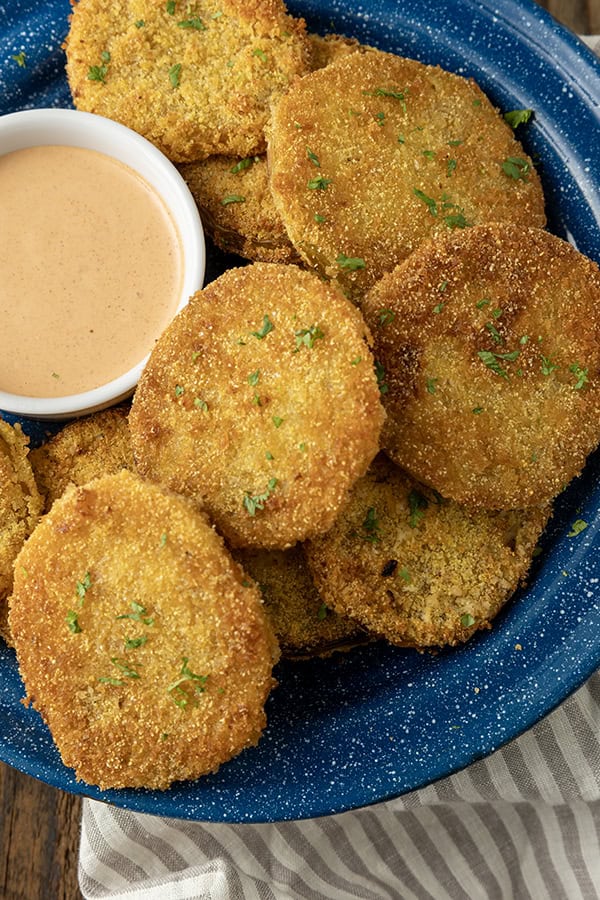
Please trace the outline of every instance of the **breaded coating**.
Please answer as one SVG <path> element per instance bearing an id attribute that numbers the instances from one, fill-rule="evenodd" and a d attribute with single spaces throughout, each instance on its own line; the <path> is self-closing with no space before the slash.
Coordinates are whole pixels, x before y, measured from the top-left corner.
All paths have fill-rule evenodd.
<path id="1" fill-rule="evenodd" d="M 370 336 L 359 311 L 333 287 L 320 281 L 315 275 L 292 266 L 260 263 L 229 271 L 194 296 L 159 339 L 137 387 L 129 419 L 135 460 L 140 473 L 198 501 L 231 545 L 284 549 L 331 526 L 353 482 L 364 473 L 378 449 L 383 416 L 369 345 Z"/>
<path id="2" fill-rule="evenodd" d="M 510 128 L 474 82 L 417 61 L 373 50 L 367 53 L 353 53 L 295 82 L 275 107 L 271 123 L 268 154 L 274 202 L 295 247 L 306 262 L 328 278 L 337 279 L 355 301 L 387 271 L 409 255 L 424 240 L 481 222 L 500 221 L 543 226 L 545 221 L 542 187 L 534 167 Z"/>
<path id="3" fill-rule="evenodd" d="M 282 0 L 199 0 L 191 6 L 179 0 L 79 0 L 74 6 L 69 33 L 65 43 L 68 79 L 75 107 L 120 121 L 147 138 L 174 161 L 187 162 L 218 153 L 245 157 L 265 150 L 264 130 L 271 100 L 286 89 L 292 80 L 309 69 L 310 49 L 303 20 L 288 16 Z"/>
<path id="4" fill-rule="evenodd" d="M 102 475 L 115 474 L 124 468 L 132 470 L 134 466 L 126 410 L 116 407 L 75 420 L 67 425 L 46 443 L 30 452 L 30 460 L 38 487 L 44 498 L 44 511 L 48 511 L 56 499 L 61 496 L 69 485 L 81 486 Z"/>
<path id="5" fill-rule="evenodd" d="M 316 70 L 324 67 L 339 59 L 356 52 L 368 52 L 374 48 L 361 44 L 355 39 L 331 33 L 323 36 L 309 32 L 308 36 L 311 48 L 311 61 L 310 66 L 311 70 Z"/>
<path id="6" fill-rule="evenodd" d="M 75 769 L 76 777 L 103 789 L 127 787 L 167 788 L 173 781 L 198 778 L 258 741 L 265 724 L 264 704 L 273 684 L 272 667 L 279 653 L 256 585 L 243 573 L 203 515 L 190 502 L 125 471 L 98 479 L 84 487 L 70 487 L 43 519 L 19 555 L 10 610 L 10 622 L 27 697 L 46 720 L 65 764 Z"/>
<path id="7" fill-rule="evenodd" d="M 349 503 L 330 532 L 309 542 L 306 549 L 314 579 L 326 603 L 343 615 L 350 615 L 394 644 L 422 648 L 463 643 L 478 629 L 486 628 L 527 574 L 535 545 L 549 517 L 550 506 L 520 511 L 470 511 L 415 482 L 383 455 L 378 456 L 367 475 L 354 486 Z"/>
<path id="8" fill-rule="evenodd" d="M 226 252 L 236 253 L 250 260 L 285 263 L 299 263 L 300 259 L 289 239 L 285 228 L 275 208 L 269 186 L 266 157 L 262 155 L 242 159 L 233 157 L 213 156 L 205 160 L 182 165 L 178 168 L 198 205 L 204 227 L 216 245 Z"/>
<path id="9" fill-rule="evenodd" d="M 295 659 L 329 655 L 335 651 L 348 649 L 367 640 L 369 636 L 358 624 L 347 617 L 338 615 L 325 604 L 315 586 L 309 571 L 303 545 L 298 544 L 286 551 L 272 551 L 247 549 L 234 551 L 234 557 L 259 585 L 263 595 L 265 606 L 284 657 Z"/>
<path id="10" fill-rule="evenodd" d="M 12 590 L 14 562 L 25 541 L 33 530 L 42 511 L 42 499 L 37 489 L 28 455 L 28 438 L 23 434 L 20 424 L 12 426 L 0 418 L 0 635 L 11 645 L 12 641 L 7 620 L 7 599 Z"/>
<path id="11" fill-rule="evenodd" d="M 375 349 L 388 417 L 381 444 L 398 464 L 444 495 L 475 507 L 506 509 L 542 504 L 553 498 L 580 470 L 600 439 L 600 273 L 596 264 L 576 251 L 572 246 L 545 231 L 498 224 L 478 227 L 449 235 L 422 248 L 379 283 L 366 298 L 364 311 L 374 333 Z"/>

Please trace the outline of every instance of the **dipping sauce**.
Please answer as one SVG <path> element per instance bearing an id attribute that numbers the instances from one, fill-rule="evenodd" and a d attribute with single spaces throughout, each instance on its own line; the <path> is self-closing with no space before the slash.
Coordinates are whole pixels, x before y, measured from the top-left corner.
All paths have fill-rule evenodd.
<path id="1" fill-rule="evenodd" d="M 62 397 L 99 387 L 128 371 L 145 357 L 176 312 L 183 284 L 183 251 L 177 227 L 161 197 L 141 176 L 125 165 L 97 151 L 67 146 L 39 146 L 13 151 L 0 157 L 0 390 L 33 397 Z"/>

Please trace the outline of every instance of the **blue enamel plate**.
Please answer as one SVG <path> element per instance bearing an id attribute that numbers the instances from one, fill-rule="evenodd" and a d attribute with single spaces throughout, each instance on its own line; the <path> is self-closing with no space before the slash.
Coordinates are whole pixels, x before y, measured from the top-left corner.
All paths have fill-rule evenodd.
<path id="1" fill-rule="evenodd" d="M 581 684 L 600 665 L 600 457 L 598 453 L 591 457 L 584 473 L 560 496 L 527 590 L 521 591 L 500 615 L 493 630 L 475 637 L 463 648 L 431 656 L 378 644 L 327 659 L 277 666 L 279 685 L 268 701 L 268 727 L 257 748 L 246 751 L 212 775 L 191 783 L 180 783 L 165 792 L 129 790 L 103 792 L 78 782 L 62 763 L 40 715 L 20 703 L 23 693 L 14 654 L 3 646 L 0 652 L 0 757 L 8 763 L 55 786 L 137 811 L 196 820 L 256 822 L 303 818 L 338 812 L 392 798 L 445 776 L 486 755 L 534 724 Z M 305 17 L 311 30 L 338 33 L 475 78 L 499 109 L 534 108 L 536 117 L 518 133 L 530 155 L 539 162 L 552 231 L 572 241 L 585 254 L 600 261 L 600 64 L 582 43 L 529 0 L 368 0 L 352 5 L 329 0 L 293 0 L 290 12 Z M 60 45 L 67 31 L 68 0 L 24 1 L 4 6 L 0 50 L 0 113 L 36 106 L 71 106 Z M 214 251 L 208 269 L 213 278 L 228 262 Z M 44 437 L 45 425 L 23 423 L 35 443 Z M 577 519 L 588 524 L 581 532 L 571 527 Z"/>

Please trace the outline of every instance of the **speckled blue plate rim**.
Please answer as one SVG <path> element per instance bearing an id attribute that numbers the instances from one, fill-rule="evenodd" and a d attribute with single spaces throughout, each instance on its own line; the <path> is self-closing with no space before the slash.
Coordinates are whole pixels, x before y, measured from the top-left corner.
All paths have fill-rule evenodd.
<path id="1" fill-rule="evenodd" d="M 478 635 L 464 647 L 432 656 L 377 644 L 324 660 L 278 665 L 279 685 L 267 703 L 269 723 L 261 742 L 203 780 L 176 784 L 166 792 L 128 790 L 103 792 L 80 782 L 65 768 L 39 715 L 19 702 L 23 692 L 13 651 L 0 646 L 0 759 L 54 786 L 139 812 L 203 821 L 264 822 L 326 815 L 380 802 L 435 781 L 492 752 L 533 725 L 585 681 L 600 664 L 600 453 L 595 453 L 583 473 L 560 498 L 527 587 L 503 610 L 492 632 Z M 301 0 L 289 3 L 290 12 L 305 17 L 311 30 L 342 32 L 387 49 L 474 77 L 500 108 L 534 107 L 534 121 L 518 133 L 528 151 L 542 160 L 540 171 L 549 206 L 549 227 L 597 260 L 600 256 L 600 190 L 591 162 L 600 159 L 600 64 L 584 45 L 530 0 L 491 2 L 468 0 L 374 0 L 348 8 L 344 3 Z M 0 112 L 31 106 L 71 106 L 60 49 L 69 10 L 66 0 L 43 3 L 27 0 L 7 10 L 7 27 L 0 36 Z M 23 424 L 35 442 L 43 437 L 47 426 L 29 421 Z M 226 262 L 215 251 L 211 263 L 215 275 Z M 12 58 L 22 51 L 27 55 L 24 68 Z M 577 519 L 587 523 L 583 531 L 571 528 Z"/>

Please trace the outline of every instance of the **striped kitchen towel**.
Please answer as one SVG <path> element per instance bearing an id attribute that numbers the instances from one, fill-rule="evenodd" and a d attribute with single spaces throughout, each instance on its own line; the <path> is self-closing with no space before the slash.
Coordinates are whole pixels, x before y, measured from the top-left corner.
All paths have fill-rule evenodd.
<path id="1" fill-rule="evenodd" d="M 85 801 L 80 854 L 80 886 L 85 897 L 117 900 L 282 900 L 286 898 L 386 900 L 449 900 L 482 898 L 548 900 L 595 900 L 600 897 L 600 671 L 562 705 L 528 732 L 491 756 L 448 778 L 389 802 L 320 819 L 259 825 L 232 825 L 187 822 L 131 813 L 94 801 Z"/>

